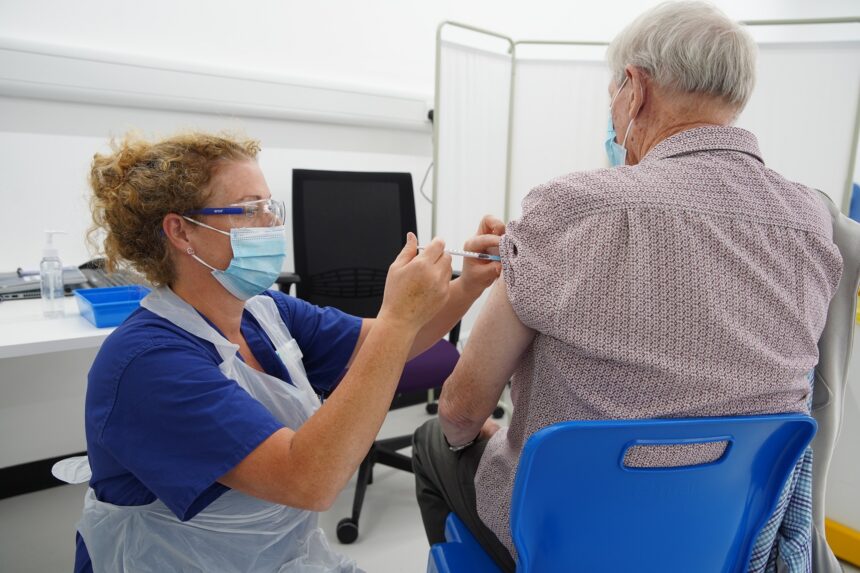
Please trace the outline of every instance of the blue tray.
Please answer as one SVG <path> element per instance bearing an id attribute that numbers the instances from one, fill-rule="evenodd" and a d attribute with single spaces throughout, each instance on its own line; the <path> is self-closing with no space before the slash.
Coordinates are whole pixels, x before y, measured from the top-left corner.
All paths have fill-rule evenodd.
<path id="1" fill-rule="evenodd" d="M 140 306 L 140 301 L 151 291 L 147 287 L 134 285 L 132 286 L 124 286 L 75 290 L 74 293 L 81 315 L 98 328 L 116 326 L 123 322 L 132 312 Z"/>

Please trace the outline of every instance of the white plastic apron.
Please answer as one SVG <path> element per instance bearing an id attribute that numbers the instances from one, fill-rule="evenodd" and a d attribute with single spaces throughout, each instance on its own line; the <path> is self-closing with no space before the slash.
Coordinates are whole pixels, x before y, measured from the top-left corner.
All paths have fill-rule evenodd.
<path id="1" fill-rule="evenodd" d="M 91 488 L 86 493 L 83 516 L 78 526 L 92 561 L 94 572 L 216 572 L 220 571 L 321 573 L 326 572 L 360 572 L 355 563 L 333 552 L 317 522 L 317 513 L 272 503 L 232 490 L 226 492 L 188 522 L 182 522 L 159 500 L 143 506 L 119 506 L 99 501 Z M 219 369 L 260 402 L 286 427 L 297 430 L 321 405 L 304 372 L 301 351 L 284 324 L 273 299 L 259 295 L 247 301 L 245 308 L 253 315 L 270 339 L 289 374 L 293 385 L 251 368 L 237 357 L 238 346 L 229 342 L 205 321 L 196 310 L 167 288 L 163 287 L 152 291 L 140 304 L 190 333 L 215 345 L 222 359 Z M 71 458 L 54 467 L 58 478 L 79 483 L 91 477 L 86 458 Z"/>

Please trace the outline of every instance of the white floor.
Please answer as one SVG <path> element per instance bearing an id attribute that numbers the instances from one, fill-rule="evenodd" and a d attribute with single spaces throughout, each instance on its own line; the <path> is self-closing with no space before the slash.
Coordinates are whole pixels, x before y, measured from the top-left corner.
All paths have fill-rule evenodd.
<path id="1" fill-rule="evenodd" d="M 335 532 L 337 521 L 351 514 L 353 488 L 349 487 L 343 492 L 332 509 L 321 516 L 321 525 L 336 549 L 352 557 L 369 573 L 416 573 L 425 571 L 428 549 L 414 496 L 412 475 L 380 466 L 375 469 L 374 482 L 368 489 L 361 518 L 359 539 L 351 545 L 339 545 Z M 80 514 L 85 485 L 60 487 L 31 494 L 0 500 L 0 573 L 51 573 L 72 571 L 74 555 L 74 528 Z M 423 405 L 391 412 L 380 437 L 409 433 L 430 416 L 424 414 Z M 845 573 L 860 573 L 860 569 L 845 565 Z"/>

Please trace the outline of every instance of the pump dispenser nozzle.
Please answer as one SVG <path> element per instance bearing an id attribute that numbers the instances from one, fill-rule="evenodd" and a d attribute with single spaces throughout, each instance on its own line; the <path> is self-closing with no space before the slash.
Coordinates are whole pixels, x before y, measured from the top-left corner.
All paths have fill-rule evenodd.
<path id="1" fill-rule="evenodd" d="M 64 231 L 60 230 L 45 230 L 44 232 L 46 236 L 46 242 L 45 246 L 43 250 L 43 257 L 58 257 L 58 249 L 54 246 L 53 239 L 54 235 L 63 234 L 68 234 Z"/>

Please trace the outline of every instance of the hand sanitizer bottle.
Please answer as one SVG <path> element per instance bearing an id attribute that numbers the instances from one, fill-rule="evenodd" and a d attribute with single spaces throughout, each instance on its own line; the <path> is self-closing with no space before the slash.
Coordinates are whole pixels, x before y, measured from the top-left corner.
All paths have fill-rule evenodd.
<path id="1" fill-rule="evenodd" d="M 53 243 L 53 236 L 57 234 L 66 234 L 62 231 L 46 230 L 46 242 L 40 266 L 41 296 L 44 316 L 48 318 L 60 318 L 64 316 L 64 295 L 63 272 L 62 264 L 59 258 L 57 249 Z"/>

